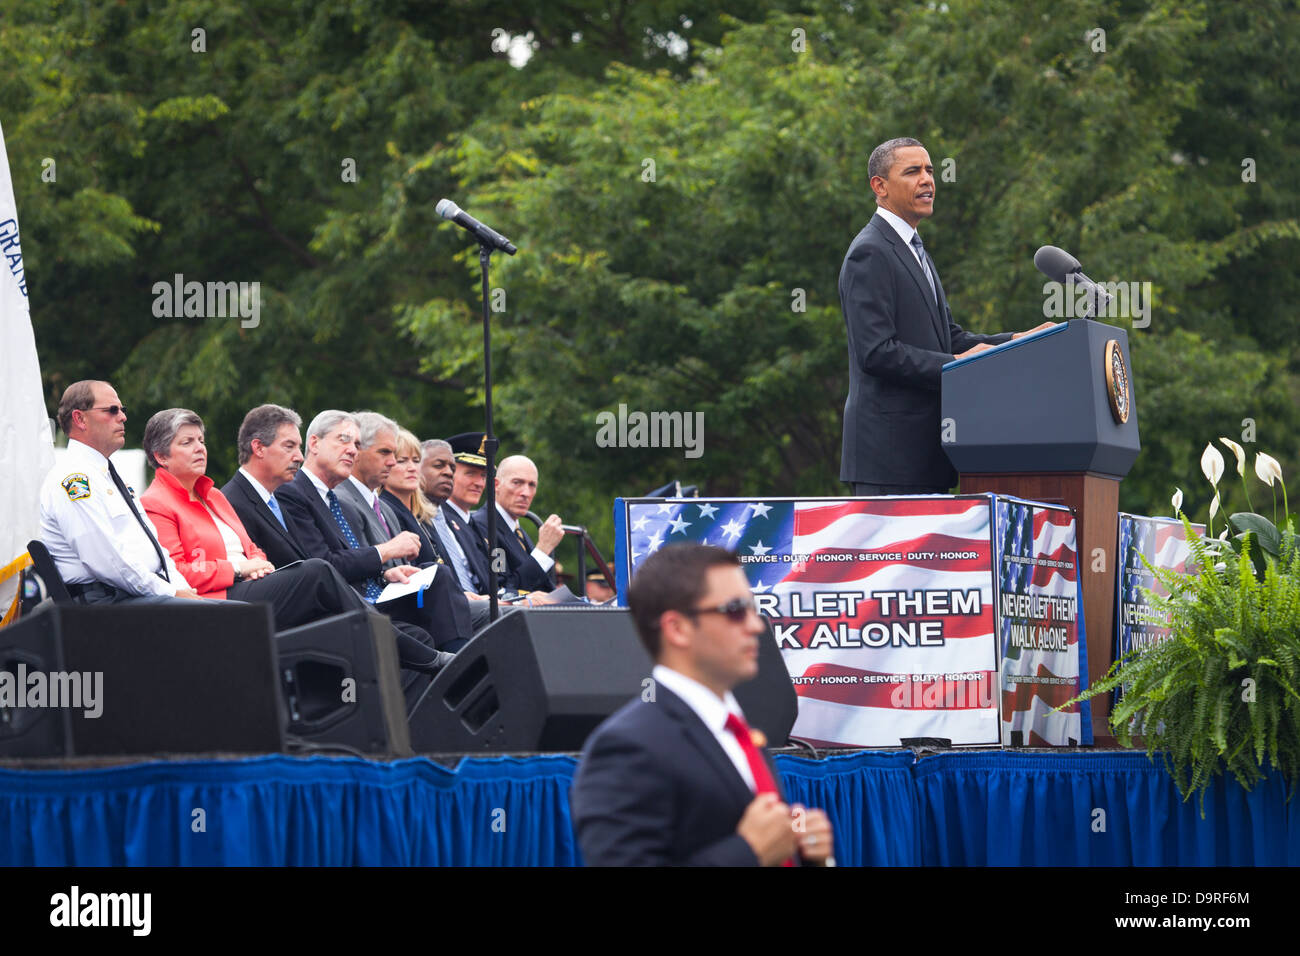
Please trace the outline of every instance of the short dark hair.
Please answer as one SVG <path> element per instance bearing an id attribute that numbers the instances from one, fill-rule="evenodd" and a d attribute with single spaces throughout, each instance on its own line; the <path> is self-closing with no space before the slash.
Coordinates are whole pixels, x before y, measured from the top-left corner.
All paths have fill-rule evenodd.
<path id="1" fill-rule="evenodd" d="M 868 182 L 877 176 L 888 179 L 888 175 L 894 164 L 894 154 L 899 149 L 909 147 L 924 147 L 920 141 L 909 137 L 900 137 L 881 143 L 871 153 L 868 164 Z"/>
<path id="2" fill-rule="evenodd" d="M 149 464 L 156 469 L 160 467 L 157 455 L 166 455 L 180 428 L 186 425 L 194 425 L 204 431 L 204 424 L 201 418 L 192 410 L 181 408 L 172 408 L 156 412 L 147 422 L 142 440 L 142 446 Z"/>
<path id="3" fill-rule="evenodd" d="M 296 429 L 301 428 L 302 420 L 298 413 L 285 407 L 273 404 L 263 404 L 249 411 L 246 415 L 240 427 L 237 438 L 238 460 L 240 465 L 246 464 L 252 457 L 252 440 L 258 440 L 265 446 L 272 445 L 281 426 L 287 424 L 291 425 Z"/>
<path id="4" fill-rule="evenodd" d="M 69 434 L 72 421 L 72 413 L 77 410 L 87 411 L 94 406 L 94 397 L 93 386 L 97 384 L 107 384 L 97 380 L 82 380 L 71 384 L 66 388 L 61 398 L 58 408 L 57 415 L 59 427 L 65 435 Z"/>
<path id="5" fill-rule="evenodd" d="M 661 645 L 660 616 L 670 610 L 681 612 L 691 611 L 707 590 L 707 571 L 716 566 L 739 566 L 740 562 L 735 553 L 716 546 L 682 543 L 661 547 L 641 564 L 631 582 L 628 593 L 628 604 L 640 639 L 652 657 L 658 661 Z"/>

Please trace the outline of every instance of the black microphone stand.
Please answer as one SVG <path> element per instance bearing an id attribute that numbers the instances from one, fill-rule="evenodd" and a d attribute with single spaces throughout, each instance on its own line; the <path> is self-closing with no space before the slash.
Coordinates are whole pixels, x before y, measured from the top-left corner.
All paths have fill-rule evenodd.
<path id="1" fill-rule="evenodd" d="M 493 430 L 489 292 L 490 258 L 494 248 L 486 243 L 480 243 L 479 255 L 482 279 L 482 300 L 484 355 L 485 415 L 485 435 L 484 448 L 486 472 L 487 512 L 487 533 L 489 544 L 489 575 L 488 586 L 490 605 L 490 621 L 495 622 L 499 615 L 497 565 L 496 556 L 499 549 L 497 535 L 497 515 L 495 488 L 495 459 L 498 443 Z"/>

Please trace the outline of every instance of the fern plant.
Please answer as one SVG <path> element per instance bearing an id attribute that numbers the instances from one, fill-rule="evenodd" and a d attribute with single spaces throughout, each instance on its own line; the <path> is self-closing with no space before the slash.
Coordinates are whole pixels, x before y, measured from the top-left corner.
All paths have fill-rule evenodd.
<path id="1" fill-rule="evenodd" d="M 1300 552 L 1290 516 L 1282 530 L 1254 512 L 1233 514 L 1220 538 L 1202 537 L 1179 511 L 1199 575 L 1148 567 L 1169 594 L 1162 596 L 1147 590 L 1154 607 L 1168 615 L 1170 634 L 1166 640 L 1134 650 L 1112 666 L 1106 676 L 1075 701 L 1124 687 L 1123 696 L 1110 715 L 1110 725 L 1121 745 L 1133 746 L 1133 737 L 1141 733 L 1151 760 L 1159 753 L 1184 799 L 1200 792 L 1203 815 L 1205 789 L 1226 768 L 1248 791 L 1273 768 L 1284 777 L 1289 800 L 1300 777 Z M 1218 469 L 1206 469 L 1218 497 Z M 1181 505 L 1181 494 L 1175 496 L 1175 511 Z"/>

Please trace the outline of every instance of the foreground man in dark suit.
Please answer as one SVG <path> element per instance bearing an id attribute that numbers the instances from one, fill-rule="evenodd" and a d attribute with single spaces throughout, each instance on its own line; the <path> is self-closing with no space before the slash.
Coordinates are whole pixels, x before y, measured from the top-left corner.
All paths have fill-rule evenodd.
<path id="1" fill-rule="evenodd" d="M 758 635 L 764 631 L 747 582 L 734 554 L 712 546 L 687 544 L 666 546 L 644 561 L 630 587 L 629 602 L 639 636 L 657 663 L 647 692 L 609 718 L 588 740 L 571 793 L 571 808 L 580 845 L 587 865 L 785 865 L 797 852 L 805 864 L 826 864 L 833 851 L 832 829 L 824 812 L 785 805 L 773 765 L 761 748 L 761 734 L 750 731 L 730 689 L 758 673 Z"/>
<path id="2" fill-rule="evenodd" d="M 848 334 L 850 385 L 844 412 L 840 481 L 852 483 L 855 495 L 946 494 L 958 478 L 941 445 L 941 371 L 944 364 L 1030 333 L 982 335 L 967 332 L 955 323 L 939 275 L 916 230 L 920 221 L 933 215 L 936 182 L 929 154 L 916 139 L 900 138 L 883 143 L 872 152 L 867 168 L 878 211 L 849 246 L 839 276 L 839 294 Z M 1029 332 L 1054 325 L 1047 321 Z"/>

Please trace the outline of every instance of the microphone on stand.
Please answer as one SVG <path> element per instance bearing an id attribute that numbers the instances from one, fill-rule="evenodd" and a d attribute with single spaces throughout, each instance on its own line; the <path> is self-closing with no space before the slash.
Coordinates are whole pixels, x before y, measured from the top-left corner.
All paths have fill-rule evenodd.
<path id="1" fill-rule="evenodd" d="M 518 248 L 505 237 L 466 213 L 450 199 L 442 198 L 436 206 L 436 211 L 439 216 L 460 226 L 473 234 L 480 243 L 505 252 L 512 256 L 516 254 Z"/>
<path id="2" fill-rule="evenodd" d="M 1075 285 L 1083 287 L 1089 293 L 1089 298 L 1093 305 L 1092 311 L 1093 317 L 1112 300 L 1112 296 L 1083 273 L 1081 265 L 1078 259 L 1058 247 L 1046 245 L 1039 248 L 1034 256 L 1034 263 L 1037 269 L 1051 279 L 1064 285 Z"/>

